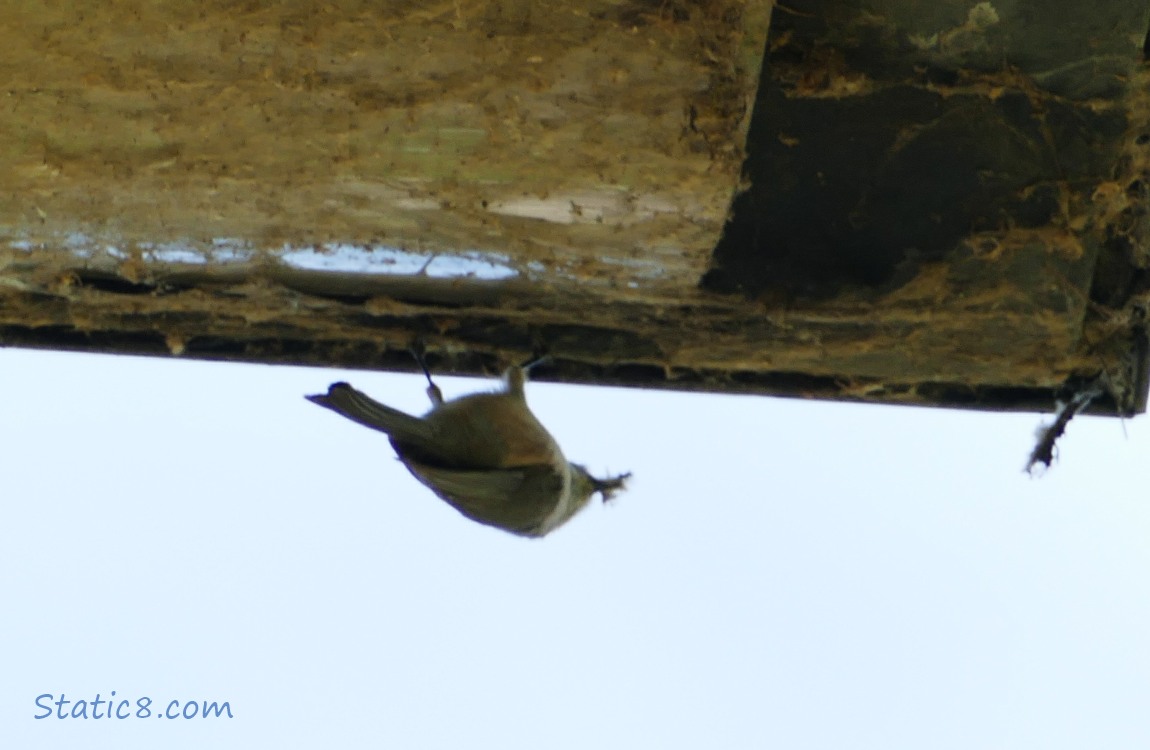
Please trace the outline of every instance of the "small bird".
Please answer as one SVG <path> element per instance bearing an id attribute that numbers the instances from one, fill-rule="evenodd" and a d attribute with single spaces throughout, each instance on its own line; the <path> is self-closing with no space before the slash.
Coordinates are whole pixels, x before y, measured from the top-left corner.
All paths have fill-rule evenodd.
<path id="1" fill-rule="evenodd" d="M 433 406 L 423 417 L 416 417 L 382 404 L 343 382 L 333 383 L 326 394 L 305 397 L 357 423 L 386 433 L 400 460 L 419 481 L 465 516 L 480 523 L 526 537 L 542 537 L 566 522 L 587 505 L 597 491 L 605 501 L 624 486 L 630 472 L 603 480 L 591 476 L 582 465 L 569 463 L 555 440 L 528 408 L 525 398 L 526 372 L 533 364 L 509 367 L 504 374 L 504 388 L 498 392 L 476 393 L 446 402 L 419 353 L 417 359 L 428 381 L 427 393 Z"/>

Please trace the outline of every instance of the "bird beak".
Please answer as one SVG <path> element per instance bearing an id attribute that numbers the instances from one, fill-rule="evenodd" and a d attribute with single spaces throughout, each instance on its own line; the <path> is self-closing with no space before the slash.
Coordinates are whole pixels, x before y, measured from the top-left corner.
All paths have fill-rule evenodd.
<path id="1" fill-rule="evenodd" d="M 613 497 L 615 493 L 625 488 L 626 480 L 630 478 L 632 473 L 628 472 L 618 476 L 606 479 L 599 479 L 591 476 L 593 491 L 601 494 L 603 502 L 607 502 Z"/>

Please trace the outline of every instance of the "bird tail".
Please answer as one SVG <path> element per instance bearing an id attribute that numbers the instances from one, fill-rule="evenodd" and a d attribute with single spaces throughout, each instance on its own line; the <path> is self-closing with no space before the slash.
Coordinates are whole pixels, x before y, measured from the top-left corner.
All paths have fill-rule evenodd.
<path id="1" fill-rule="evenodd" d="M 333 411 L 364 426 L 384 432 L 399 442 L 425 445 L 433 439 L 429 427 L 425 421 L 378 402 L 344 382 L 331 384 L 327 394 L 305 396 L 308 400 Z"/>

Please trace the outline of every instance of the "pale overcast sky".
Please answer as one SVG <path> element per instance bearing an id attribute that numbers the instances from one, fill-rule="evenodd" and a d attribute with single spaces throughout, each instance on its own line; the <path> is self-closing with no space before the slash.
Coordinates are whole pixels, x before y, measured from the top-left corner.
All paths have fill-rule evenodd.
<path id="1" fill-rule="evenodd" d="M 303 400 L 342 378 L 395 407 L 421 413 L 427 406 L 420 377 L 34 352 L 0 349 L 0 490 L 0 735 L 10 748 L 585 748 L 994 749 L 1150 748 L 1150 506 L 1147 420 L 1080 418 L 1071 423 L 1054 470 L 1035 480 L 1021 471 L 1042 417 L 528 384 L 528 401 L 573 459 L 597 473 L 633 471 L 633 486 L 607 507 L 599 503 L 544 540 L 525 540 L 469 522 L 421 486 L 395 459 L 386 439 Z M 56 700 L 108 700 L 114 690 L 129 718 L 58 718 Z M 165 719 L 172 700 L 227 703 L 234 718 Z M 494 384 L 441 377 L 448 397 Z"/>

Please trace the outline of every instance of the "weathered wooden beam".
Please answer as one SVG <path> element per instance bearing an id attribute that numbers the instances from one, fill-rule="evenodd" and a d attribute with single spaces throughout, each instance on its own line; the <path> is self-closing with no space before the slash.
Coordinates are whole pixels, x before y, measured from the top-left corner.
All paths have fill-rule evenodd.
<path id="1" fill-rule="evenodd" d="M 413 251 L 491 253 L 513 267 L 554 275 L 634 262 L 663 275 L 705 262 L 719 235 L 736 187 L 770 11 L 769 0 L 703 0 L 692 2 L 465 0 L 438 3 L 294 2 L 240 6 L 230 3 L 114 2 L 12 3 L 5 15 L 3 71 L 7 96 L 0 127 L 8 135 L 0 145 L 0 224 L 11 241 L 53 247 L 81 235 L 92 249 L 179 246 L 194 255 L 238 243 L 274 262 L 279 247 L 334 243 L 383 246 Z"/>
<path id="2" fill-rule="evenodd" d="M 512 2 L 283 4 L 247 10 L 209 4 L 176 8 L 143 3 L 19 5 L 6 32 L 8 96 L 0 127 L 17 134 L 0 147 L 0 344 L 251 361 L 411 370 L 406 347 L 422 338 L 437 369 L 478 373 L 546 348 L 555 362 L 536 374 L 550 380 L 1000 409 L 1049 408 L 1058 393 L 1104 374 L 1109 385 L 1095 412 L 1128 414 L 1145 409 L 1147 272 L 1145 229 L 1150 84 L 1140 56 L 1148 18 L 1141 2 L 1112 0 L 1083 9 L 1066 4 L 1060 23 L 1033 23 L 1041 4 L 797 2 L 775 9 L 761 84 L 758 75 L 771 3 L 727 2 L 605 2 L 577 5 Z M 743 172 L 743 145 L 757 84 L 758 96 Z"/>

